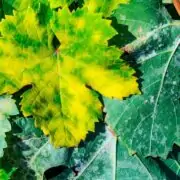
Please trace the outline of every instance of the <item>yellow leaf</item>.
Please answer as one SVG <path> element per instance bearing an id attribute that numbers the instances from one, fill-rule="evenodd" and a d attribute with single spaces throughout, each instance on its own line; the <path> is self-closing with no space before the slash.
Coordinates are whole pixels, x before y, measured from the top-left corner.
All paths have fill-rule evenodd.
<path id="1" fill-rule="evenodd" d="M 99 99 L 100 94 L 109 97 L 123 98 L 135 93 L 139 93 L 138 86 L 136 82 L 137 78 L 133 76 L 134 70 L 124 63 L 119 57 L 123 52 L 115 47 L 108 47 L 108 40 L 117 33 L 110 25 L 111 21 L 102 19 L 101 14 L 91 12 L 86 7 L 70 13 L 67 7 L 56 13 L 51 25 L 55 34 L 61 43 L 61 46 L 57 49 L 52 48 L 52 32 L 44 26 L 41 26 L 33 9 L 29 8 L 25 11 L 15 12 L 13 16 L 6 16 L 6 19 L 1 22 L 0 27 L 2 35 L 0 39 L 0 94 L 5 93 L 13 93 L 25 86 L 31 84 L 32 88 L 28 90 L 22 95 L 21 110 L 25 116 L 33 115 L 36 126 L 41 128 L 46 135 L 49 135 L 52 142 L 56 147 L 61 146 L 77 146 L 81 140 L 85 139 L 87 132 L 95 130 L 95 123 L 102 119 L 102 105 Z"/>

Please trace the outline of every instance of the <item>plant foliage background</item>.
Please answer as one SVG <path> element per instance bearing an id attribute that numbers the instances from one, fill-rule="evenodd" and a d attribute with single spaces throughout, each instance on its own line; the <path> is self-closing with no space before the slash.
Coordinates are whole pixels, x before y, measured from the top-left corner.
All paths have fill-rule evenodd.
<path id="1" fill-rule="evenodd" d="M 0 11 L 1 20 L 0 27 L 1 36 L 0 41 L 0 176 L 1 180 L 12 179 L 32 180 L 48 179 L 52 180 L 71 179 L 94 179 L 103 180 L 124 179 L 151 180 L 180 179 L 180 155 L 179 151 L 180 137 L 180 90 L 180 21 L 170 14 L 162 0 L 132 0 L 128 2 L 124 0 L 97 1 L 93 0 L 80 1 L 30 0 L 2 0 Z"/>

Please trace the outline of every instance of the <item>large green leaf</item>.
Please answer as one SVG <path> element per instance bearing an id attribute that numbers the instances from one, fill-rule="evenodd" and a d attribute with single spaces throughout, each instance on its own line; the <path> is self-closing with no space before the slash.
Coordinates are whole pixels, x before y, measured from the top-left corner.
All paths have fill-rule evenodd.
<path id="1" fill-rule="evenodd" d="M 5 137 L 6 137 L 5 133 L 11 130 L 11 126 L 8 120 L 8 117 L 11 115 L 17 115 L 19 113 L 17 108 L 15 104 L 15 101 L 10 98 L 12 97 L 4 96 L 6 97 L 1 96 L 0 99 L 0 159 L 3 155 L 3 149 L 7 147 L 7 142 L 6 144 Z"/>
<path id="2" fill-rule="evenodd" d="M 123 101 L 105 99 L 105 103 L 107 115 L 106 120 L 107 122 L 122 139 L 128 147 L 131 150 L 142 153 L 145 156 L 160 156 L 165 158 L 171 149 L 173 144 L 175 143 L 179 144 L 180 132 L 180 106 L 179 102 L 180 92 L 180 77 L 179 79 L 180 71 L 180 64 L 179 60 L 180 54 L 180 22 L 176 21 L 172 21 L 169 19 L 167 23 L 156 27 L 153 31 L 144 34 L 143 38 L 139 38 L 134 42 L 126 47 L 131 53 L 131 61 L 134 57 L 135 61 L 131 63 L 137 64 L 139 70 L 142 74 L 141 79 L 142 77 L 142 95 L 132 97 Z M 143 16 L 140 13 L 139 16 Z M 166 17 L 168 17 L 167 13 Z"/>

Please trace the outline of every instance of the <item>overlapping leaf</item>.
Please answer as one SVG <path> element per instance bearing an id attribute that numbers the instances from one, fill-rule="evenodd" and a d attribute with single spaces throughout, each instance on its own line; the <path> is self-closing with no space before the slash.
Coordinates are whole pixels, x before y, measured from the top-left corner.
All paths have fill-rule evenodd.
<path id="1" fill-rule="evenodd" d="M 89 12 L 86 8 L 80 9 L 72 13 L 66 8 L 58 12 L 55 18 L 52 22 L 52 28 L 62 45 L 56 51 L 52 46 L 52 33 L 45 26 L 41 26 L 34 10 L 30 6 L 27 10 L 14 13 L 14 16 L 6 16 L 6 19 L 2 21 L 0 26 L 2 35 L 0 42 L 0 52 L 1 56 L 0 61 L 0 93 L 13 93 L 25 86 L 31 84 L 33 88 L 23 93 L 22 110 L 25 116 L 33 115 L 35 117 L 36 125 L 42 129 L 46 135 L 50 135 L 52 141 L 55 146 L 73 146 L 78 144 L 82 138 L 84 139 L 88 131 L 94 131 L 94 123 L 100 119 L 102 106 L 98 98 L 96 91 L 108 97 L 117 97 L 121 99 L 134 93 L 138 93 L 138 86 L 134 75 L 134 70 L 125 64 L 119 57 L 122 52 L 114 47 L 107 47 L 107 40 L 116 33 L 110 25 L 110 21 L 101 18 L 101 15 Z"/>

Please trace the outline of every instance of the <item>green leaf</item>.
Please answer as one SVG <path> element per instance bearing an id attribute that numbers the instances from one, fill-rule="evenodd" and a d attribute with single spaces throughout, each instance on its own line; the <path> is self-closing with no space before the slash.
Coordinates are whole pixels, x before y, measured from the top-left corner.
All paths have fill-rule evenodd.
<path id="1" fill-rule="evenodd" d="M 7 147 L 7 142 L 6 144 L 5 137 L 6 137 L 5 133 L 11 130 L 11 126 L 8 120 L 9 116 L 16 115 L 19 113 L 17 108 L 15 104 L 15 101 L 10 98 L 12 97 L 6 96 L 1 96 L 0 99 L 0 159 L 3 155 L 3 149 Z"/>
<path id="2" fill-rule="evenodd" d="M 118 9 L 116 10 L 112 16 L 116 18 L 118 23 L 119 24 L 128 25 L 128 29 L 135 37 L 139 38 L 143 38 L 146 34 L 148 32 L 167 22 L 170 18 L 170 17 L 162 6 L 160 0 L 149 0 L 143 1 L 135 0 L 131 0 L 129 4 L 124 4 L 120 5 Z M 129 37 L 124 37 L 127 38 Z"/>
<path id="3" fill-rule="evenodd" d="M 179 144 L 180 140 L 179 132 L 180 128 L 180 104 L 179 100 L 180 94 L 179 88 L 180 84 L 180 80 L 179 76 L 180 72 L 180 64 L 179 60 L 180 48 L 180 22 L 168 20 L 168 23 L 158 26 L 152 31 L 144 34 L 143 38 L 139 38 L 134 42 L 125 48 L 131 53 L 131 62 L 134 57 L 136 65 L 142 74 L 142 95 L 138 96 L 134 96 L 121 102 L 117 100 L 111 101 L 105 98 L 105 103 L 107 115 L 106 120 L 107 122 L 122 139 L 131 151 L 139 152 L 143 154 L 143 156 L 161 156 L 165 159 L 173 144 L 175 143 Z M 166 15 L 168 17 L 167 12 Z"/>
<path id="4" fill-rule="evenodd" d="M 100 129 L 98 129 L 98 134 L 94 137 L 92 137 L 86 141 L 79 148 L 75 148 L 72 154 L 70 161 L 70 167 L 76 166 L 75 170 L 79 173 L 74 179 L 82 180 L 87 179 L 100 179 L 104 180 L 115 179 L 126 179 L 130 180 L 139 179 L 153 180 L 165 179 L 165 177 L 154 160 L 149 158 L 145 159 L 140 156 L 136 155 L 132 156 L 129 155 L 127 150 L 119 138 L 116 138 L 108 128 L 101 125 Z M 73 179 L 72 173 L 71 176 L 65 178 L 67 179 Z"/>

